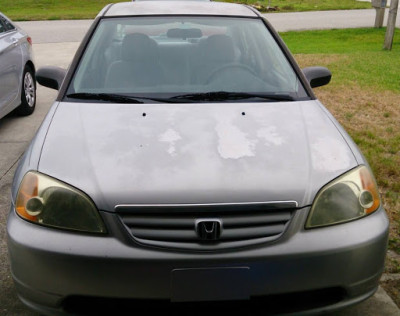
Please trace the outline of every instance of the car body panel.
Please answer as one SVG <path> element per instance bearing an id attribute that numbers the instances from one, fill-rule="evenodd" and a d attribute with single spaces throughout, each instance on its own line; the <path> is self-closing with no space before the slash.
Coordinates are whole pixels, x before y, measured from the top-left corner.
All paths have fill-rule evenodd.
<path id="1" fill-rule="evenodd" d="M 23 177 L 27 171 L 32 170 L 37 170 L 40 159 L 42 149 L 42 145 L 46 137 L 50 124 L 58 105 L 58 102 L 55 102 L 50 108 L 48 112 L 30 143 L 26 149 L 20 160 L 15 173 L 13 183 L 20 183 Z M 11 188 L 11 193 L 13 200 L 15 200 L 18 189 L 14 184 Z"/>
<path id="2" fill-rule="evenodd" d="M 256 202 L 296 200 L 300 206 L 310 205 L 320 187 L 358 164 L 342 136 L 330 121 L 316 101 L 284 103 L 168 104 L 148 104 L 144 105 L 72 103 L 61 102 L 51 124 L 43 149 L 38 170 L 45 174 L 51 175 L 81 189 L 92 197 L 100 209 L 111 210 L 118 204 L 149 204 Z"/>
<path id="3" fill-rule="evenodd" d="M 111 229 L 110 236 L 92 236 L 39 227 L 23 221 L 12 210 L 8 224 L 10 257 L 13 263 L 12 272 L 20 296 L 27 304 L 48 315 L 68 314 L 62 311 L 62 300 L 70 295 L 97 296 L 102 298 L 161 299 L 171 299 L 171 272 L 178 269 L 237 267 L 249 267 L 251 280 L 248 294 L 253 297 L 292 292 L 299 292 L 334 287 L 343 287 L 347 295 L 336 305 L 324 306 L 322 310 L 326 312 L 359 302 L 373 294 L 377 287 L 382 270 L 386 250 L 387 238 L 388 220 L 383 208 L 364 219 L 321 229 L 307 230 L 301 229 L 308 212 L 307 208 L 298 211 L 290 228 L 291 232 L 275 243 L 262 245 L 248 249 L 213 253 L 200 253 L 153 249 L 129 242 L 121 234 L 116 215 L 108 213 L 103 214 L 109 221 L 117 223 Z M 313 310 L 307 310 L 305 314 L 311 314 Z M 229 303 L 224 310 L 230 310 Z M 232 281 L 231 286 L 239 286 Z M 148 309 L 152 308 L 153 304 L 149 304 Z M 293 315 L 301 315 L 298 311 Z"/>
<path id="4" fill-rule="evenodd" d="M 20 92 L 20 87 L 23 65 L 23 60 L 21 44 L 21 39 L 22 35 L 15 29 L 4 33 L 0 33 L 0 56 L 1 60 L 0 65 L 0 116 L 2 116 L 10 111 L 13 107 L 16 101 L 18 102 L 18 96 Z"/>
<path id="5" fill-rule="evenodd" d="M 4 116 L 21 104 L 22 78 L 25 65 L 29 62 L 33 61 L 31 45 L 28 44 L 27 39 L 28 35 L 22 30 L 14 25 L 15 29 L 0 33 L 0 118 Z M 6 17 L 0 13 L 0 19 L 6 19 Z"/>

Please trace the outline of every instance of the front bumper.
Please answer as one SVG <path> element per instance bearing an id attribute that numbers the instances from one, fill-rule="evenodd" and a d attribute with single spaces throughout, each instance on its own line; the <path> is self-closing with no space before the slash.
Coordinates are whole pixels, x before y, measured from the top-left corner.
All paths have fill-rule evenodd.
<path id="1" fill-rule="evenodd" d="M 300 293 L 334 288 L 344 290 L 341 300 L 324 306 L 306 308 L 305 313 L 312 313 L 336 309 L 359 302 L 373 294 L 377 287 L 384 265 L 387 243 L 389 222 L 383 208 L 365 218 L 341 225 L 309 230 L 302 229 L 308 209 L 299 210 L 285 235 L 275 242 L 246 249 L 214 253 L 210 252 L 203 253 L 170 251 L 148 248 L 133 244 L 126 235 L 115 227 L 111 227 L 111 233 L 107 236 L 95 236 L 74 233 L 42 227 L 29 223 L 19 218 L 12 208 L 8 222 L 8 241 L 12 273 L 20 298 L 28 305 L 41 312 L 54 315 L 65 314 L 63 307 L 66 299 L 72 297 L 90 297 L 135 299 L 174 300 L 174 271 L 190 269 L 216 269 L 247 268 L 247 285 L 246 292 L 251 298 L 290 293 Z M 228 287 L 240 287 L 236 277 L 225 279 Z M 104 213 L 108 223 L 116 222 L 114 214 Z M 193 284 L 193 289 L 197 288 L 200 284 Z M 264 312 L 268 312 L 267 305 Z M 190 292 L 187 296 L 190 301 Z"/>

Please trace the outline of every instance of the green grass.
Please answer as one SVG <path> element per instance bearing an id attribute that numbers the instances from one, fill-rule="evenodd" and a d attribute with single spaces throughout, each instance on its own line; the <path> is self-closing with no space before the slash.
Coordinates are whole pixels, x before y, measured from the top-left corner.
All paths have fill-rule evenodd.
<path id="1" fill-rule="evenodd" d="M 388 90 L 400 92 L 400 77 L 399 73 L 400 65 L 400 35 L 397 29 L 392 51 L 386 51 L 382 49 L 386 30 L 385 28 L 379 29 L 370 28 L 372 29 L 351 29 L 335 30 L 292 32 L 281 33 L 281 35 L 293 54 L 314 54 L 337 55 L 333 62 L 328 65 L 334 76 L 334 83 L 349 83 L 356 82 L 362 87 L 380 90 Z"/>
<path id="2" fill-rule="evenodd" d="M 49 20 L 72 19 L 89 19 L 94 18 L 103 7 L 113 1 L 107 0 L 1 0 L 0 10 L 10 18 L 15 21 L 34 20 Z"/>
<path id="3" fill-rule="evenodd" d="M 359 9 L 372 8 L 370 3 L 356 1 L 356 0 L 270 0 L 228 0 L 225 2 L 232 2 L 239 3 L 252 4 L 260 7 L 260 11 L 283 12 L 312 11 L 319 10 L 338 10 L 355 9 Z M 271 9 L 267 10 L 269 6 Z"/>
<path id="4" fill-rule="evenodd" d="M 15 21 L 28 20 L 46 20 L 69 19 L 81 19 L 94 18 L 101 9 L 107 4 L 114 1 L 106 0 L 1 0 L 0 10 L 5 14 Z M 371 8 L 370 3 L 360 2 L 353 0 L 271 0 L 271 6 L 278 12 L 306 11 L 319 10 L 356 9 L 367 8 Z M 258 5 L 261 11 L 265 11 L 269 3 L 268 0 L 227 0 L 227 2 L 234 2 Z"/>

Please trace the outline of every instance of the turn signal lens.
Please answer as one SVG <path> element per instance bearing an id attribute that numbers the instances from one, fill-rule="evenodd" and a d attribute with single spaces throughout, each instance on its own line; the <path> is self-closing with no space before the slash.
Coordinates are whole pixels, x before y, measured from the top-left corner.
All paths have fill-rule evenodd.
<path id="1" fill-rule="evenodd" d="M 35 173 L 29 172 L 25 176 L 20 186 L 16 201 L 16 210 L 19 215 L 24 218 L 30 221 L 36 221 L 38 220 L 36 215 L 28 213 L 26 206 L 29 200 L 34 197 L 38 195 L 38 177 Z"/>
<path id="2" fill-rule="evenodd" d="M 362 166 L 349 172 L 322 188 L 315 199 L 306 224 L 306 228 L 320 227 L 340 223 L 346 222 L 363 217 L 377 210 L 380 204 L 380 199 L 376 183 L 371 173 L 367 167 Z"/>
<path id="3" fill-rule="evenodd" d="M 105 233 L 106 229 L 101 217 L 96 207 L 89 197 L 82 192 L 62 182 L 42 174 L 35 172 L 28 172 L 24 177 L 20 185 L 16 200 L 16 211 L 19 216 L 27 220 L 41 225 L 64 229 L 95 233 Z"/>
<path id="4" fill-rule="evenodd" d="M 380 199 L 376 184 L 374 179 L 368 169 L 364 167 L 364 168 L 360 169 L 360 174 L 362 185 L 362 187 L 365 191 L 362 193 L 368 192 L 368 198 L 370 202 L 371 203 L 365 206 L 365 210 L 366 214 L 369 214 L 373 212 L 379 207 L 380 203 Z M 360 197 L 360 199 L 363 198 L 364 200 L 364 197 Z"/>

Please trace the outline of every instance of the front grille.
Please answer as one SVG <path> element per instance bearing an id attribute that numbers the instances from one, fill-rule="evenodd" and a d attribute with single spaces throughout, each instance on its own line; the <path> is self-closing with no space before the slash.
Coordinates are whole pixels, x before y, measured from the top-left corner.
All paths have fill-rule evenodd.
<path id="1" fill-rule="evenodd" d="M 117 206 L 116 210 L 122 222 L 135 240 L 143 244 L 161 247 L 200 250 L 205 250 L 237 247 L 241 247 L 274 240 L 280 237 L 288 225 L 296 206 L 296 202 L 275 202 L 269 203 L 227 204 L 193 205 L 151 205 Z"/>

